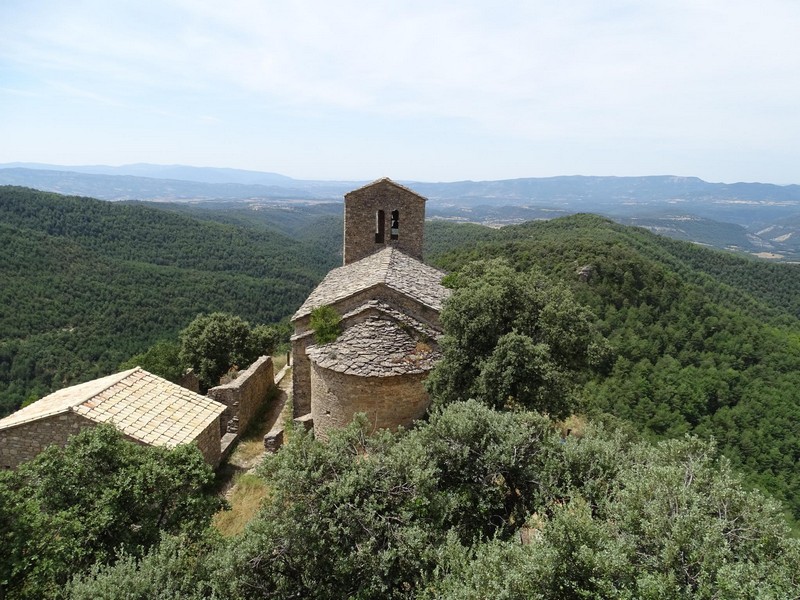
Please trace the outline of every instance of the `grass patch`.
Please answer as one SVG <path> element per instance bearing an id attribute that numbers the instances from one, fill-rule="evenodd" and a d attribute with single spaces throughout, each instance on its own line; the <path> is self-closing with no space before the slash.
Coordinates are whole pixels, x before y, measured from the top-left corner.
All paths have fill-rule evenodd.
<path id="1" fill-rule="evenodd" d="M 239 442 L 229 460 L 230 463 L 237 465 L 250 466 L 252 461 L 264 453 L 264 446 L 263 435 L 250 439 L 243 439 Z"/>
<path id="2" fill-rule="evenodd" d="M 241 435 L 228 461 L 231 464 L 249 469 L 252 460 L 264 453 L 263 438 L 271 427 L 266 417 L 267 413 L 272 409 L 281 390 L 275 385 L 269 392 L 265 401 L 246 430 Z"/>
<path id="3" fill-rule="evenodd" d="M 292 431 L 294 426 L 293 421 L 294 416 L 293 405 L 293 399 L 290 395 L 287 401 L 286 401 L 280 414 L 277 422 L 282 424 L 284 429 L 283 440 L 283 445 L 285 446 L 289 443 Z"/>
<path id="4" fill-rule="evenodd" d="M 213 524 L 223 536 L 230 537 L 241 533 L 246 525 L 255 515 L 258 511 L 262 502 L 267 496 L 269 492 L 269 487 L 263 479 L 251 473 L 244 473 L 237 476 L 228 498 L 230 509 L 216 513 L 213 519 Z"/>
<path id="5" fill-rule="evenodd" d="M 276 375 L 287 363 L 287 353 L 279 353 L 281 354 L 276 354 L 272 356 L 273 368 Z"/>

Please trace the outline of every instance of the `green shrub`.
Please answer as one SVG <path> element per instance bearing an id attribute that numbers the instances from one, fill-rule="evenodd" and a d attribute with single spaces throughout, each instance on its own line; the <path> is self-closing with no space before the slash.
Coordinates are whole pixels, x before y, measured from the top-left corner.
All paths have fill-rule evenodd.
<path id="1" fill-rule="evenodd" d="M 310 325 L 314 333 L 316 343 L 322 345 L 336 340 L 340 333 L 340 325 L 341 317 L 331 306 L 325 305 L 314 309 L 311 314 L 310 319 Z"/>

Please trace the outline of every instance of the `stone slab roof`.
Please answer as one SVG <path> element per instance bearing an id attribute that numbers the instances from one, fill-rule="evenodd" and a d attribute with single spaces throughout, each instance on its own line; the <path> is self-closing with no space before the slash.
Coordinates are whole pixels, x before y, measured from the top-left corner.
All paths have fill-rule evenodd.
<path id="1" fill-rule="evenodd" d="M 144 443 L 170 447 L 192 441 L 215 419 L 225 411 L 225 406 L 152 374 L 138 367 L 133 369 L 57 391 L 0 420 L 0 430 L 71 411 L 97 423 L 112 422 L 114 426 L 128 436 Z"/>
<path id="2" fill-rule="evenodd" d="M 418 331 L 404 323 L 378 316 L 375 316 L 348 328 L 334 341 L 324 345 L 309 347 L 308 354 L 312 361 L 321 367 L 345 374 L 368 377 L 386 377 L 405 374 L 421 373 L 429 371 L 440 357 L 437 345 Z"/>
<path id="3" fill-rule="evenodd" d="M 377 185 L 390 185 L 412 194 L 423 201 L 427 201 L 427 198 L 426 198 L 415 191 L 387 177 L 383 177 L 366 184 L 345 194 L 345 197 L 359 192 Z"/>
<path id="4" fill-rule="evenodd" d="M 401 324 L 414 329 L 420 337 L 434 339 L 437 343 L 443 333 L 426 324 L 419 321 L 399 310 L 393 307 L 389 304 L 380 300 L 368 300 L 368 301 L 349 312 L 341 316 L 343 325 L 349 320 L 358 318 L 363 315 L 370 315 L 382 316 L 396 321 Z"/>
<path id="5" fill-rule="evenodd" d="M 440 283 L 445 273 L 421 262 L 392 247 L 388 247 L 371 255 L 344 266 L 332 269 L 293 316 L 293 321 L 308 314 L 314 309 L 324 305 L 330 305 L 364 290 L 383 284 L 437 311 L 441 311 L 443 303 L 451 292 Z"/>

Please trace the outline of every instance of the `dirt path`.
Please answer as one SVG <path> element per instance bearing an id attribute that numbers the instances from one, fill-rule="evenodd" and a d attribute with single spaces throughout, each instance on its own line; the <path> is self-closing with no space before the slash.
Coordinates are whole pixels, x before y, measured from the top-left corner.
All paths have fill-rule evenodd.
<path id="1" fill-rule="evenodd" d="M 288 417 L 288 411 L 290 404 L 292 376 L 290 368 L 284 367 L 275 377 L 277 389 L 269 400 L 270 405 L 259 422 L 252 424 L 239 440 L 231 455 L 220 467 L 218 471 L 218 483 L 220 491 L 228 498 L 233 491 L 233 483 L 236 476 L 241 473 L 252 471 L 261 461 L 266 451 L 263 442 L 264 437 L 272 428 L 275 424 Z"/>

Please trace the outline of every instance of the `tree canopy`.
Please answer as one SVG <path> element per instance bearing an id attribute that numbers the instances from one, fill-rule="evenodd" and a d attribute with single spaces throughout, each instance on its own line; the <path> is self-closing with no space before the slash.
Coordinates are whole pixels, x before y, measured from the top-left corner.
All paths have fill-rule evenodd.
<path id="1" fill-rule="evenodd" d="M 571 291 L 573 298 L 597 316 L 596 324 L 615 352 L 609 369 L 602 369 L 583 381 L 579 394 L 593 413 L 610 413 L 631 422 L 653 439 L 679 437 L 688 432 L 717 439 L 722 451 L 745 476 L 749 484 L 761 487 L 786 503 L 796 521 L 800 519 L 800 420 L 800 323 L 796 306 L 800 285 L 797 265 L 770 264 L 663 238 L 640 229 L 618 225 L 592 214 L 575 216 L 502 228 L 481 241 L 471 241 L 467 229 L 463 247 L 437 257 L 438 266 L 457 273 L 472 261 L 503 257 L 516 272 L 540 271 Z"/>
<path id="2" fill-rule="evenodd" d="M 62 588 L 72 577 L 96 563 L 105 564 L 113 563 L 121 549 L 133 556 L 139 556 L 158 543 L 164 533 L 184 534 L 192 539 L 202 535 L 210 523 L 211 517 L 223 504 L 214 492 L 212 471 L 195 445 L 184 445 L 171 450 L 129 442 L 109 424 L 85 430 L 71 439 L 66 447 L 50 446 L 36 458 L 11 472 L 0 472 L 0 534 L 4 556 L 0 564 L 0 591 L 12 598 L 51 598 L 59 596 Z"/>
<path id="3" fill-rule="evenodd" d="M 171 340 L 199 314 L 223 312 L 239 315 L 253 324 L 274 324 L 291 315 L 328 270 L 337 264 L 336 252 L 342 243 L 327 239 L 331 228 L 326 224 L 324 238 L 312 225 L 318 214 L 292 210 L 293 219 L 306 222 L 290 232 L 278 231 L 247 208 L 234 223 L 201 218 L 204 210 L 173 212 L 163 205 L 109 202 L 53 194 L 18 187 L 0 186 L 0 245 L 4 250 L 0 268 L 0 379 L 0 417 L 14 411 L 27 399 L 37 399 L 57 389 L 113 373 L 123 362 L 163 340 Z M 249 226 L 244 224 L 245 213 L 251 214 Z"/>
<path id="4" fill-rule="evenodd" d="M 179 359 L 184 366 L 192 369 L 197 373 L 203 390 L 219 384 L 220 378 L 231 369 L 237 367 L 247 367 L 260 356 L 271 354 L 275 348 L 277 337 L 277 330 L 262 326 L 252 330 L 249 323 L 240 317 L 225 313 L 218 312 L 205 315 L 198 315 L 180 334 L 180 348 Z"/>
<path id="5" fill-rule="evenodd" d="M 340 333 L 340 324 L 341 318 L 334 308 L 328 305 L 324 305 L 313 309 L 310 315 L 310 326 L 314 333 L 315 343 L 322 345 L 333 341 L 337 339 Z"/>
<path id="6" fill-rule="evenodd" d="M 358 421 L 323 443 L 300 431 L 293 432 L 288 446 L 266 459 L 259 471 L 272 488 L 260 512 L 241 535 L 227 541 L 201 541 L 188 548 L 171 538 L 139 559 L 125 558 L 115 566 L 100 566 L 78 578 L 69 590 L 74 598 L 163 598 L 443 598 L 670 598 L 685 599 L 789 597 L 797 591 L 800 544 L 789 536 L 779 505 L 757 492 L 747 491 L 712 444 L 692 437 L 653 444 L 640 441 L 628 431 L 587 424 L 581 436 L 562 437 L 550 419 L 529 411 L 499 412 L 476 401 L 450 403 L 410 431 L 367 436 L 366 420 Z M 160 595 L 164 585 L 170 589 L 170 596 Z"/>
<path id="7" fill-rule="evenodd" d="M 443 357 L 428 379 L 429 390 L 440 403 L 473 397 L 497 408 L 516 406 L 542 411 L 556 418 L 566 417 L 575 407 L 574 390 L 589 368 L 603 366 L 610 350 L 594 325 L 594 316 L 575 300 L 565 287 L 551 281 L 538 271 L 517 272 L 504 260 L 471 263 L 448 279 L 454 289 L 441 314 L 445 335 L 442 341 Z"/>
<path id="8" fill-rule="evenodd" d="M 173 382 L 178 382 L 183 374 L 186 368 L 180 358 L 180 345 L 176 342 L 169 340 L 160 340 L 144 352 L 134 356 L 120 365 L 120 369 L 128 369 L 138 366 L 149 372 Z"/>

